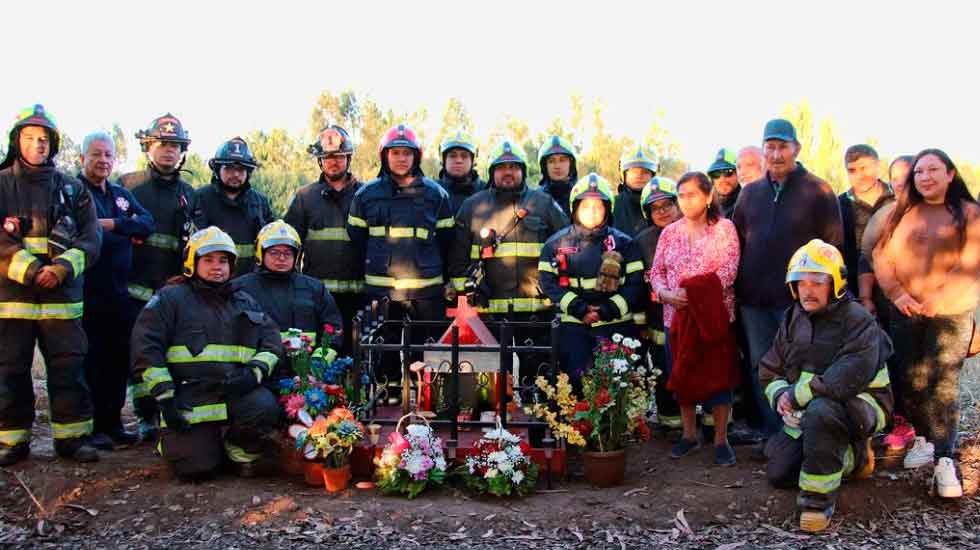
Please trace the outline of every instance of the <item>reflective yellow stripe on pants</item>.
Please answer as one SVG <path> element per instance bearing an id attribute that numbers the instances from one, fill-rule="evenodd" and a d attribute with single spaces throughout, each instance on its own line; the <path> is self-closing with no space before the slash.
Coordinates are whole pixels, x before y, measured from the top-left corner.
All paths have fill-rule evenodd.
<path id="1" fill-rule="evenodd" d="M 46 320 L 51 319 L 74 319 L 82 317 L 83 311 L 83 303 L 47 304 L 41 304 L 18 302 L 0 302 L 0 319 Z"/>

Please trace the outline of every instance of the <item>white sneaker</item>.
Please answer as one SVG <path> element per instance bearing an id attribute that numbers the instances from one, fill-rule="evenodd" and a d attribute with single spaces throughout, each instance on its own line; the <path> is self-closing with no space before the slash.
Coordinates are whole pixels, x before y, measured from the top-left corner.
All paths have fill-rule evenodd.
<path id="1" fill-rule="evenodd" d="M 904 458 L 904 468 L 909 469 L 914 469 L 933 462 L 934 450 L 934 444 L 926 441 L 925 437 L 921 436 L 917 436 L 914 440 L 913 446 L 906 454 Z"/>
<path id="2" fill-rule="evenodd" d="M 960 498 L 963 494 L 962 486 L 957 476 L 954 463 L 951 458 L 943 457 L 939 459 L 934 471 L 933 477 L 937 492 L 941 498 Z"/>

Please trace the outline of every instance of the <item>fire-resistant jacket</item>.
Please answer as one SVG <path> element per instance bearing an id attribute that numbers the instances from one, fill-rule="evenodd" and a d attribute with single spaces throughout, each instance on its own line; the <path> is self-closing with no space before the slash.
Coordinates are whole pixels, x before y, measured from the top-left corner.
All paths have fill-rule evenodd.
<path id="1" fill-rule="evenodd" d="M 644 217 L 640 203 L 641 201 L 641 191 L 636 191 L 630 188 L 624 183 L 622 183 L 615 201 L 613 213 L 613 226 L 617 229 L 634 238 L 645 228 L 650 224 Z"/>
<path id="2" fill-rule="evenodd" d="M 151 168 L 143 171 L 123 175 L 120 181 L 152 216 L 156 224 L 156 231 L 134 247 L 132 269 L 130 273 L 128 289 L 130 297 L 145 302 L 172 277 L 182 273 L 181 254 L 189 234 L 185 225 L 190 219 L 196 204 L 194 188 L 177 176 L 168 180 Z"/>
<path id="3" fill-rule="evenodd" d="M 458 213 L 464 201 L 487 187 L 486 183 L 480 180 L 475 170 L 471 170 L 464 179 L 457 179 L 450 176 L 445 170 L 440 170 L 438 183 L 449 193 L 451 210 L 454 215 Z"/>
<path id="4" fill-rule="evenodd" d="M 275 321 L 283 337 L 288 329 L 295 327 L 319 343 L 325 324 L 329 324 L 338 330 L 343 328 L 341 314 L 331 294 L 321 282 L 311 277 L 294 272 L 278 273 L 259 267 L 254 271 L 235 279 L 232 283 L 233 288 L 243 290 L 256 300 L 264 311 Z"/>
<path id="5" fill-rule="evenodd" d="M 355 193 L 348 216 L 347 229 L 352 242 L 363 252 L 365 276 L 365 294 L 372 298 L 388 297 L 394 301 L 439 298 L 442 294 L 444 259 L 452 239 L 454 223 L 447 192 L 437 183 L 420 175 L 405 187 L 400 187 L 386 174 L 370 182 Z"/>
<path id="6" fill-rule="evenodd" d="M 223 190 L 220 183 L 213 182 L 209 185 L 196 190 L 196 207 L 194 211 L 194 223 L 197 228 L 201 229 L 211 226 L 217 226 L 229 235 L 236 244 L 237 259 L 233 274 L 239 275 L 250 272 L 255 266 L 255 242 L 260 229 L 274 220 L 268 198 L 248 185 L 233 199 L 228 197 Z"/>
<path id="7" fill-rule="evenodd" d="M 549 309 L 552 304 L 543 293 L 539 284 L 538 264 L 542 247 L 550 236 L 568 224 L 568 219 L 551 197 L 540 190 L 532 190 L 525 186 L 520 190 L 506 191 L 493 187 L 480 192 L 465 201 L 456 216 L 454 241 L 449 253 L 449 273 L 455 288 L 462 292 L 469 266 L 481 257 L 481 229 L 492 230 L 500 241 L 493 250 L 493 256 L 484 260 L 484 279 L 490 291 L 488 307 L 479 310 L 497 313 L 539 311 Z"/>
<path id="8" fill-rule="evenodd" d="M 0 221 L 16 217 L 29 222 L 29 229 L 22 223 L 20 233 L 12 234 L 0 228 L 0 298 L 0 319 L 20 319 L 37 320 L 82 318 L 84 271 L 97 261 L 101 245 L 101 232 L 98 226 L 96 210 L 88 191 L 80 181 L 49 166 L 29 170 L 19 160 L 0 172 Z M 61 202 L 62 189 L 76 198 L 74 212 L 69 212 L 78 228 L 69 248 L 53 259 L 49 257 L 48 237 L 57 220 L 52 219 L 56 201 Z M 59 265 L 67 269 L 67 276 L 58 287 L 48 290 L 35 286 L 34 280 L 41 267 L 53 264 Z"/>
<path id="9" fill-rule="evenodd" d="M 893 400 L 886 361 L 892 354 L 892 343 L 876 322 L 874 317 L 848 295 L 815 313 L 807 313 L 798 302 L 788 311 L 777 333 L 772 346 L 760 361 L 759 378 L 767 398 L 774 411 L 781 395 L 787 392 L 795 408 L 802 409 L 815 397 L 824 396 L 847 405 L 857 398 L 870 405 L 877 413 L 876 432 L 884 428 L 893 409 Z"/>
<path id="10" fill-rule="evenodd" d="M 214 287 L 195 278 L 185 283 L 166 286 L 153 296 L 140 313 L 132 334 L 133 372 L 135 382 L 143 384 L 151 396 L 158 400 L 174 397 L 178 407 L 191 424 L 228 420 L 228 412 L 222 382 L 240 368 L 251 368 L 260 383 L 271 374 L 281 354 L 281 341 L 278 329 L 271 317 L 263 312 L 258 302 L 242 290 L 235 290 L 229 283 Z"/>
<path id="11" fill-rule="evenodd" d="M 551 301 L 558 306 L 561 322 L 581 324 L 581 318 L 588 312 L 588 306 L 599 306 L 600 321 L 590 326 L 595 327 L 618 323 L 633 322 L 631 304 L 636 304 L 643 291 L 643 263 L 635 243 L 627 235 L 607 225 L 591 230 L 575 223 L 559 231 L 547 240 L 543 248 L 538 266 L 542 289 Z M 621 265 L 618 291 L 613 293 L 596 291 L 597 278 L 602 261 L 602 254 L 608 250 L 619 251 L 623 257 Z M 561 267 L 564 256 L 565 268 Z"/>
<path id="12" fill-rule="evenodd" d="M 298 232 L 303 243 L 302 272 L 321 281 L 331 293 L 348 293 L 355 294 L 363 292 L 364 262 L 362 250 L 351 242 L 346 227 L 347 218 L 354 195 L 363 185 L 350 175 L 348 184 L 342 190 L 336 191 L 326 183 L 321 174 L 320 180 L 302 187 L 297 191 L 283 220 Z"/>
<path id="13" fill-rule="evenodd" d="M 639 232 L 634 239 L 644 264 L 644 291 L 636 303 L 632 304 L 634 311 L 634 320 L 639 327 L 646 327 L 650 329 L 653 342 L 662 346 L 666 342 L 663 321 L 663 307 L 662 303 L 651 300 L 650 283 L 646 278 L 649 271 L 653 265 L 656 249 L 662 229 L 655 224 L 650 224 L 648 227 Z"/>

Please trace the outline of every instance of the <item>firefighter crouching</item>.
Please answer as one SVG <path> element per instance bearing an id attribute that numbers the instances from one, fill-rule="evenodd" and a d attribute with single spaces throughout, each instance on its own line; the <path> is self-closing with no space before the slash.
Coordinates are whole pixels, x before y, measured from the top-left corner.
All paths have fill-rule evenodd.
<path id="1" fill-rule="evenodd" d="M 133 334 L 134 376 L 158 402 L 162 418 L 159 451 L 183 480 L 205 479 L 217 471 L 226 455 L 241 476 L 251 476 L 265 446 L 267 437 L 279 424 L 280 410 L 273 393 L 259 384 L 273 372 L 281 352 L 280 336 L 274 322 L 248 294 L 227 284 L 237 255 L 235 245 L 230 236 L 215 227 L 209 227 L 192 235 L 184 252 L 183 273 L 151 298 L 137 320 Z"/>
<path id="2" fill-rule="evenodd" d="M 796 301 L 780 326 L 773 345 L 760 362 L 760 381 L 771 406 L 783 418 L 784 428 L 769 439 L 765 451 L 767 459 L 767 478 L 776 487 L 799 487 L 800 529 L 812 532 L 822 531 L 829 525 L 842 479 L 850 475 L 859 478 L 870 477 L 875 469 L 870 437 L 888 424 L 893 404 L 886 361 L 892 353 L 891 342 L 870 313 L 855 301 L 847 291 L 843 258 L 837 248 L 815 238 L 799 249 L 790 259 L 786 280 Z"/>
<path id="3" fill-rule="evenodd" d="M 0 216 L 4 225 L 0 231 L 0 375 L 0 466 L 8 466 L 28 457 L 35 404 L 31 370 L 36 342 L 45 360 L 55 452 L 60 456 L 83 462 L 97 461 L 98 455 L 88 440 L 93 428 L 93 405 L 83 372 L 83 360 L 87 350 L 87 339 L 82 327 L 83 301 L 83 271 L 96 262 L 101 245 L 96 210 L 88 191 L 80 181 L 56 170 L 52 160 L 58 152 L 60 136 L 54 120 L 40 104 L 21 111 L 11 131 L 6 156 L 0 164 Z"/>
<path id="4" fill-rule="evenodd" d="M 635 243 L 623 233 L 611 227 L 614 196 L 607 181 L 593 172 L 576 182 L 571 192 L 570 201 L 573 223 L 548 239 L 542 251 L 539 264 L 541 287 L 557 308 L 561 321 L 559 353 L 562 370 L 569 374 L 575 384 L 592 362 L 595 339 L 600 336 L 609 337 L 617 332 L 627 337 L 637 337 L 630 304 L 637 303 L 643 292 L 643 263 Z"/>

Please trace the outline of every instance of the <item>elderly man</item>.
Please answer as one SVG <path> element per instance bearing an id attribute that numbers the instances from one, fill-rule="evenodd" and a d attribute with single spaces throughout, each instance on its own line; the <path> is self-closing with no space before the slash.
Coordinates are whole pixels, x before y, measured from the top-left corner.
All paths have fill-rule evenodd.
<path id="1" fill-rule="evenodd" d="M 115 146 L 112 137 L 102 131 L 85 136 L 82 146 L 80 179 L 85 185 L 94 202 L 103 237 L 99 259 L 88 271 L 84 292 L 83 326 L 88 337 L 89 349 L 84 362 L 85 375 L 92 393 L 94 409 L 94 424 L 93 445 L 102 450 L 113 450 L 116 445 L 129 445 L 137 442 L 140 436 L 125 431 L 119 414 L 125 402 L 130 359 L 129 334 L 135 321 L 134 311 L 129 302 L 127 282 L 132 262 L 133 240 L 144 240 L 156 230 L 153 218 L 131 193 L 120 185 L 109 182 L 115 160 Z"/>
<path id="2" fill-rule="evenodd" d="M 793 124 L 783 119 L 773 119 L 766 124 L 763 134 L 766 173 L 761 179 L 742 189 L 732 219 L 738 231 L 741 245 L 741 262 L 736 284 L 736 294 L 749 349 L 754 381 L 758 379 L 757 371 L 759 360 L 770 347 L 792 298 L 782 280 L 782 273 L 792 254 L 800 247 L 816 237 L 840 249 L 843 241 L 843 231 L 838 200 L 828 183 L 806 170 L 796 159 L 801 150 Z M 766 401 L 761 387 L 756 384 L 754 391 L 758 407 L 764 416 L 764 436 L 775 434 L 781 423 Z"/>
<path id="3" fill-rule="evenodd" d="M 739 184 L 743 187 L 762 178 L 764 171 L 764 160 L 762 148 L 755 146 L 748 146 L 739 150 L 736 159 L 736 172 Z"/>

